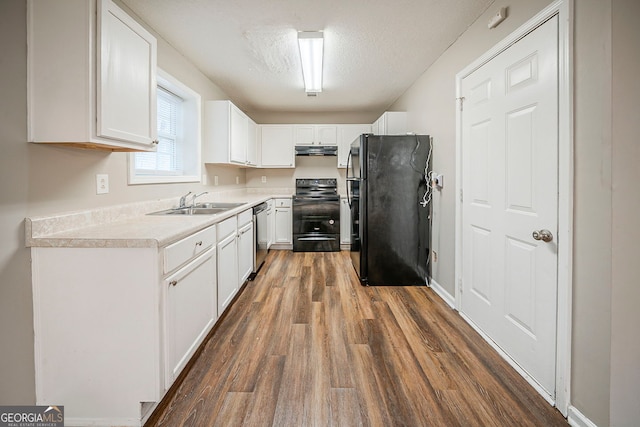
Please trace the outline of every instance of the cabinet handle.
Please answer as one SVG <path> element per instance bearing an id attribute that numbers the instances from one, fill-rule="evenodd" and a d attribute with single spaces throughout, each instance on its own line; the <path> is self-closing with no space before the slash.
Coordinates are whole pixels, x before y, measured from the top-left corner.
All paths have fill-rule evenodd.
<path id="1" fill-rule="evenodd" d="M 159 140 L 157 139 L 155 140 L 154 141 L 153 139 L 152 144 L 158 145 L 159 144 Z"/>
<path id="2" fill-rule="evenodd" d="M 169 285 L 172 286 L 176 286 L 178 282 L 176 281 L 178 280 L 174 280 L 170 282 Z"/>
<path id="3" fill-rule="evenodd" d="M 199 241 L 194 244 L 197 246 L 202 246 L 203 242 L 201 241 Z"/>

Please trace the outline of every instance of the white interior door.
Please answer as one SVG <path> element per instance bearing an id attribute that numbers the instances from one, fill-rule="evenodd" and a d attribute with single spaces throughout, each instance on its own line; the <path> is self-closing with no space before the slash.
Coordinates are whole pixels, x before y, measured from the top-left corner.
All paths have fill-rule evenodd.
<path id="1" fill-rule="evenodd" d="M 543 240 L 545 229 L 556 237 L 558 225 L 558 16 L 552 18 L 462 80 L 463 111 L 462 116 L 462 280 L 461 311 L 502 349 L 553 398 L 555 394 L 556 318 L 557 306 L 557 245 L 555 239 L 548 242 Z"/>

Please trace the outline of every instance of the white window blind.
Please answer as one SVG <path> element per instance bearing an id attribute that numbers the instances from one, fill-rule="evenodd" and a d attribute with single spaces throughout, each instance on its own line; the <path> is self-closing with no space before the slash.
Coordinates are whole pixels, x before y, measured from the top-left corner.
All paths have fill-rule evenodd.
<path id="1" fill-rule="evenodd" d="M 130 185 L 145 184 L 163 184 L 183 182 L 200 182 L 201 158 L 200 154 L 201 134 L 201 98 L 199 94 L 172 76 L 158 68 L 156 99 L 157 131 L 158 144 L 155 152 L 129 153 L 129 170 L 128 177 Z"/>
<path id="2" fill-rule="evenodd" d="M 180 175 L 183 173 L 182 150 L 182 133 L 183 99 L 158 86 L 157 95 L 157 122 L 158 144 L 156 152 L 142 153 L 135 153 L 135 171 L 136 175 Z"/>

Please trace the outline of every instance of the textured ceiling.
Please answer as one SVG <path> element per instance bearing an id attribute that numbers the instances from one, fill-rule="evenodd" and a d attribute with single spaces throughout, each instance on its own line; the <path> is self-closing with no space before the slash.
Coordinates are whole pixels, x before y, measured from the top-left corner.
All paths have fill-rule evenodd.
<path id="1" fill-rule="evenodd" d="M 390 106 L 468 27 L 494 0 L 172 0 L 123 0 L 124 3 L 227 93 L 236 104 L 246 111 L 281 112 L 363 112 L 380 113 Z M 316 97 L 307 97 L 304 91 L 297 44 L 297 31 L 310 31 L 323 30 L 325 39 L 323 85 L 323 92 Z"/>

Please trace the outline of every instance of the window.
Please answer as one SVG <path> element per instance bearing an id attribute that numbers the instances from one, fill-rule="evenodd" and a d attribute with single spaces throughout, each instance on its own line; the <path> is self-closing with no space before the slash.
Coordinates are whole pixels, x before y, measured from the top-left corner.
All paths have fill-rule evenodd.
<path id="1" fill-rule="evenodd" d="M 201 108 L 199 95 L 162 70 L 158 70 L 157 105 L 157 131 L 158 143 L 156 152 L 131 153 L 129 163 L 129 184 L 167 183 L 176 182 L 200 182 L 200 172 Z"/>

